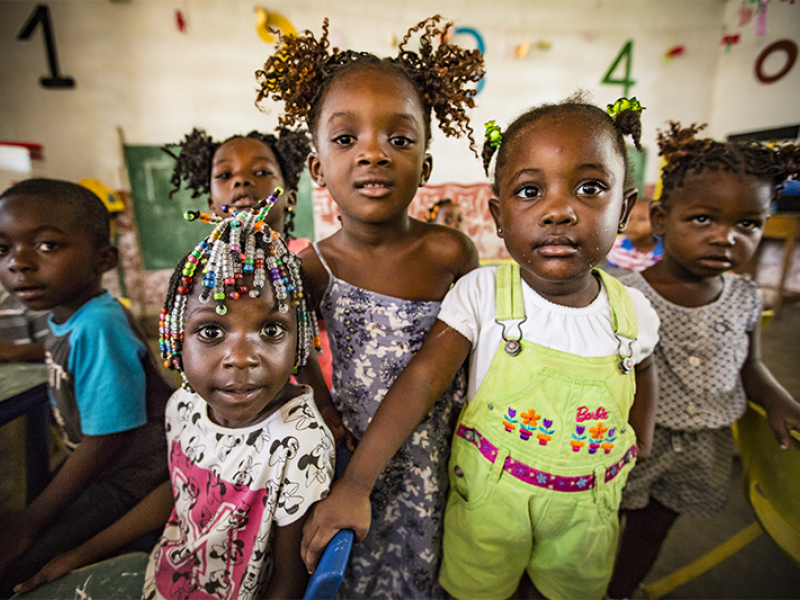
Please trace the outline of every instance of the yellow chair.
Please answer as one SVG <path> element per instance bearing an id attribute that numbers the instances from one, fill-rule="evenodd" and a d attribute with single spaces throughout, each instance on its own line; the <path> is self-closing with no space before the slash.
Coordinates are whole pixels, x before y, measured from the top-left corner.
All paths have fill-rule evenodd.
<path id="1" fill-rule="evenodd" d="M 732 427 L 743 463 L 745 496 L 750 503 L 763 529 L 788 556 L 800 567 L 800 434 L 792 430 L 789 451 L 784 451 L 779 446 L 762 407 L 750 402 L 746 414 Z"/>

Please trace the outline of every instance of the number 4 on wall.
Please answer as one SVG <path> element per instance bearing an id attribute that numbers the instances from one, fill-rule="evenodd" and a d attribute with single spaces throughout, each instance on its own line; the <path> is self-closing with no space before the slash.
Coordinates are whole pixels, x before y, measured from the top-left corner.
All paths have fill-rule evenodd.
<path id="1" fill-rule="evenodd" d="M 631 79 L 633 44 L 633 40 L 628 40 L 621 50 L 604 76 L 601 83 L 612 85 L 624 85 L 624 97 L 630 97 L 629 90 L 636 82 Z M 625 73 L 623 79 L 613 78 L 613 74 L 623 59 Z"/>
<path id="2" fill-rule="evenodd" d="M 75 88 L 75 80 L 70 77 L 62 77 L 59 72 L 54 35 L 53 35 L 48 5 L 37 5 L 29 19 L 16 38 L 19 40 L 26 40 L 30 38 L 37 26 L 41 24 L 44 35 L 47 57 L 50 73 L 50 77 L 44 76 L 40 78 L 40 84 L 46 88 Z"/>

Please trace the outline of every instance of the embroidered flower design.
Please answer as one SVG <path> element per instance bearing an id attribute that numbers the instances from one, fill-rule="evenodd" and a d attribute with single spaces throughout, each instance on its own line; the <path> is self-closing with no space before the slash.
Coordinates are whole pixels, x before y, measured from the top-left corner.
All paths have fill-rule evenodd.
<path id="1" fill-rule="evenodd" d="M 598 422 L 597 427 L 590 427 L 591 437 L 596 440 L 600 440 L 604 438 L 605 433 L 609 428 L 604 427 L 602 423 Z"/>
<path id="2" fill-rule="evenodd" d="M 537 475 L 536 480 L 539 484 L 545 484 L 547 480 L 547 476 L 541 473 Z"/>
<path id="3" fill-rule="evenodd" d="M 588 483 L 587 478 L 583 477 L 582 477 L 577 481 L 576 486 L 582 489 L 586 487 Z"/>
<path id="4" fill-rule="evenodd" d="M 528 425 L 534 429 L 537 425 L 538 419 L 540 419 L 541 415 L 536 414 L 534 408 L 529 410 L 520 414 L 520 416 L 524 424 Z"/>
<path id="5" fill-rule="evenodd" d="M 506 431 L 510 432 L 516 429 L 515 423 L 518 423 L 518 419 L 516 419 L 516 410 L 509 408 L 505 416 L 505 420 L 503 421 Z"/>

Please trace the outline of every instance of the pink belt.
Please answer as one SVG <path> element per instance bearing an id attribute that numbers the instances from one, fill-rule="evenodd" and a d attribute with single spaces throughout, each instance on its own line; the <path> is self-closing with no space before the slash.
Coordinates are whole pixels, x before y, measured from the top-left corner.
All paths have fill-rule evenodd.
<path id="1" fill-rule="evenodd" d="M 509 456 L 505 461 L 502 469 L 523 482 L 539 487 L 565 492 L 577 492 L 590 490 L 596 486 L 596 474 L 574 477 L 566 477 L 543 472 L 520 462 Z M 475 445 L 490 462 L 494 463 L 499 450 L 476 430 L 459 424 L 456 435 Z M 636 457 L 637 449 L 634 444 L 617 463 L 605 469 L 604 481 L 608 482 L 614 479 L 621 471 L 623 467 Z M 456 475 L 461 470 L 457 468 Z"/>

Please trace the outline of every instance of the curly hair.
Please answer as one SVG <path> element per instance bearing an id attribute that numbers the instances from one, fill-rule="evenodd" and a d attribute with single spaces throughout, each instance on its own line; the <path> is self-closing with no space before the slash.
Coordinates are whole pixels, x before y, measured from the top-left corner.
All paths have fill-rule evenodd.
<path id="1" fill-rule="evenodd" d="M 698 174 L 709 171 L 722 171 L 749 175 L 765 181 L 777 189 L 788 178 L 797 178 L 800 173 L 800 145 L 796 144 L 768 145 L 754 141 L 739 141 L 721 142 L 708 138 L 698 138 L 697 134 L 705 128 L 705 124 L 694 124 L 685 128 L 678 122 L 669 121 L 667 130 L 659 130 L 657 139 L 660 155 L 666 160 L 662 172 L 662 191 L 660 202 L 667 202 L 671 191 L 683 186 L 687 175 Z"/>
<path id="2" fill-rule="evenodd" d="M 511 123 L 507 130 L 502 133 L 502 142 L 498 145 L 487 138 L 484 143 L 482 155 L 485 174 L 489 177 L 489 169 L 492 157 L 497 152 L 492 189 L 495 194 L 499 193 L 500 178 L 508 158 L 508 150 L 512 142 L 528 125 L 546 117 L 559 117 L 571 115 L 580 115 L 596 121 L 597 126 L 589 130 L 593 133 L 605 128 L 613 137 L 618 152 L 623 160 L 625 173 L 625 187 L 631 187 L 633 183 L 633 169 L 628 157 L 624 136 L 630 135 L 636 149 L 641 152 L 641 120 L 639 111 L 625 110 L 614 119 L 604 110 L 588 102 L 583 92 L 579 92 L 560 102 L 544 104 L 531 109 L 521 115 Z"/>
<path id="3" fill-rule="evenodd" d="M 342 76 L 355 70 L 374 69 L 398 74 L 406 78 L 416 89 L 422 102 L 425 121 L 426 148 L 431 138 L 431 113 L 435 113 L 440 129 L 448 136 L 467 135 L 471 148 L 477 155 L 473 135 L 466 109 L 474 107 L 475 89 L 467 86 L 483 78 L 483 55 L 477 50 L 467 50 L 449 43 L 447 39 L 452 23 L 446 22 L 440 26 L 441 16 L 435 15 L 410 28 L 403 38 L 396 57 L 379 58 L 372 53 L 330 48 L 328 18 L 323 21 L 322 35 L 318 41 L 309 29 L 299 35 L 281 35 L 274 54 L 265 61 L 264 68 L 255 72 L 259 87 L 255 105 L 268 98 L 284 102 L 285 110 L 279 121 L 282 126 L 293 126 L 304 121 L 315 138 L 322 102 L 332 83 Z M 407 49 L 412 36 L 421 31 L 419 51 L 415 52 Z"/>
<path id="4" fill-rule="evenodd" d="M 188 189 L 192 191 L 192 198 L 209 193 L 213 158 L 218 149 L 231 140 L 247 138 L 259 140 L 272 150 L 278 163 L 287 190 L 297 190 L 300 175 L 304 168 L 306 159 L 311 149 L 307 133 L 303 130 L 293 130 L 282 128 L 278 130 L 278 136 L 252 131 L 246 135 L 234 135 L 221 142 L 215 141 L 202 129 L 195 128 L 179 143 L 161 148 L 176 160 L 170 182 L 173 187 L 170 193 L 171 198 L 185 184 Z M 172 151 L 176 145 L 179 149 L 179 154 Z"/>

